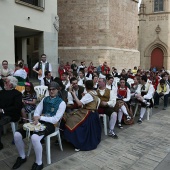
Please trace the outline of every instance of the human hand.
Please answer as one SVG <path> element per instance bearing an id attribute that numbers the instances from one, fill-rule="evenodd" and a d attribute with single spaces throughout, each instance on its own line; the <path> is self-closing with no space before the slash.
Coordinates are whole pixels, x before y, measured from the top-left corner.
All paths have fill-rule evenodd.
<path id="1" fill-rule="evenodd" d="M 34 119 L 34 125 L 37 125 L 40 119 L 40 116 L 34 116 L 33 121 Z"/>
<path id="2" fill-rule="evenodd" d="M 99 104 L 102 104 L 100 105 L 104 107 L 108 106 L 108 103 L 104 101 L 103 101 Z"/>

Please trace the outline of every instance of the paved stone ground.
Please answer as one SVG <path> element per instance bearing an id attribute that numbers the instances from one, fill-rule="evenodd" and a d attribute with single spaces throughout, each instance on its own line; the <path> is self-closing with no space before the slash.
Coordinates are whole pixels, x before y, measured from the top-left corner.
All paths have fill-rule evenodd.
<path id="1" fill-rule="evenodd" d="M 72 155 L 43 169 L 48 170 L 107 170 L 155 170 L 170 170 L 170 135 L 169 131 L 170 123 L 170 107 L 165 111 L 161 111 L 158 113 L 153 115 L 149 121 L 144 121 L 141 125 L 135 124 L 124 130 L 118 133 L 120 139 L 116 140 L 109 138 L 102 140 L 100 144 L 96 150 L 85 152 L 79 152 Z"/>
<path id="2" fill-rule="evenodd" d="M 73 146 L 63 141 L 63 145 L 64 151 L 62 152 L 60 151 L 59 146 L 54 145 L 55 138 L 52 138 L 51 145 L 51 150 L 52 164 L 47 166 L 46 162 L 46 158 L 45 145 L 42 147 L 44 148 L 43 155 L 43 161 L 45 166 L 44 170 L 129 170 L 170 170 L 170 135 L 169 131 L 170 123 L 170 108 L 163 112 L 161 105 L 159 109 L 153 109 L 153 115 L 151 116 L 149 121 L 145 120 L 141 125 L 135 124 L 131 126 L 124 126 L 124 129 L 122 130 L 116 128 L 116 132 L 118 133 L 119 139 L 117 140 L 107 137 L 102 134 L 102 140 L 97 149 L 92 151 L 85 152 L 81 151 L 77 153 L 74 152 Z M 15 146 L 11 144 L 12 138 L 11 128 L 9 126 L 8 130 L 11 131 L 2 137 L 2 141 L 4 144 L 4 149 L 0 151 L 0 169 L 6 170 L 10 170 L 15 162 L 18 155 Z M 30 170 L 35 158 L 33 148 L 31 154 L 26 163 L 21 166 L 18 170 Z M 29 141 L 25 140 L 27 150 L 28 146 L 28 142 Z"/>

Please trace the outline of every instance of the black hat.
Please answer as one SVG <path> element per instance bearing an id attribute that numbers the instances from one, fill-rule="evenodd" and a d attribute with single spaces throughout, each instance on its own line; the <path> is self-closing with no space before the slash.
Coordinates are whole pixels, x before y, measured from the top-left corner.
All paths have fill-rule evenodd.
<path id="1" fill-rule="evenodd" d="M 49 83 L 48 88 L 54 88 L 58 90 L 59 90 L 60 87 L 58 83 L 53 81 Z"/>

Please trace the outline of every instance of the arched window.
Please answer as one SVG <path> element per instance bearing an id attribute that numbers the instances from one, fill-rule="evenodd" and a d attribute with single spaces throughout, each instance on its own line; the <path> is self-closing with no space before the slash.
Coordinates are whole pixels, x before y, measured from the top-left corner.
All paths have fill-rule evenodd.
<path id="1" fill-rule="evenodd" d="M 164 11 L 163 10 L 163 0 L 154 0 L 154 12 Z"/>

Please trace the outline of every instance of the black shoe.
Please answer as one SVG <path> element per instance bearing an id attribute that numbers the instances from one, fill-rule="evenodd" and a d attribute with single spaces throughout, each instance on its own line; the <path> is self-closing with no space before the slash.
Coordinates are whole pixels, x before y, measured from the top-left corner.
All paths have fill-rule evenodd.
<path id="1" fill-rule="evenodd" d="M 30 170 L 42 170 L 43 168 L 43 163 L 40 165 L 39 165 L 36 163 L 35 162 L 32 166 L 32 169 Z"/>
<path id="2" fill-rule="evenodd" d="M 3 148 L 3 145 L 0 141 L 0 150 L 4 149 Z"/>
<path id="3" fill-rule="evenodd" d="M 142 119 L 140 117 L 137 122 L 137 123 L 141 124 L 142 123 Z"/>
<path id="4" fill-rule="evenodd" d="M 108 136 L 109 136 L 115 139 L 118 139 L 118 137 L 115 133 L 111 132 L 109 132 Z"/>
<path id="5" fill-rule="evenodd" d="M 27 159 L 25 159 L 27 158 L 23 159 L 20 157 L 18 157 L 15 164 L 14 164 L 12 168 L 14 169 L 18 169 L 22 164 L 26 162 Z"/>
<path id="6" fill-rule="evenodd" d="M 123 127 L 119 122 L 118 127 L 121 129 L 123 129 Z"/>

